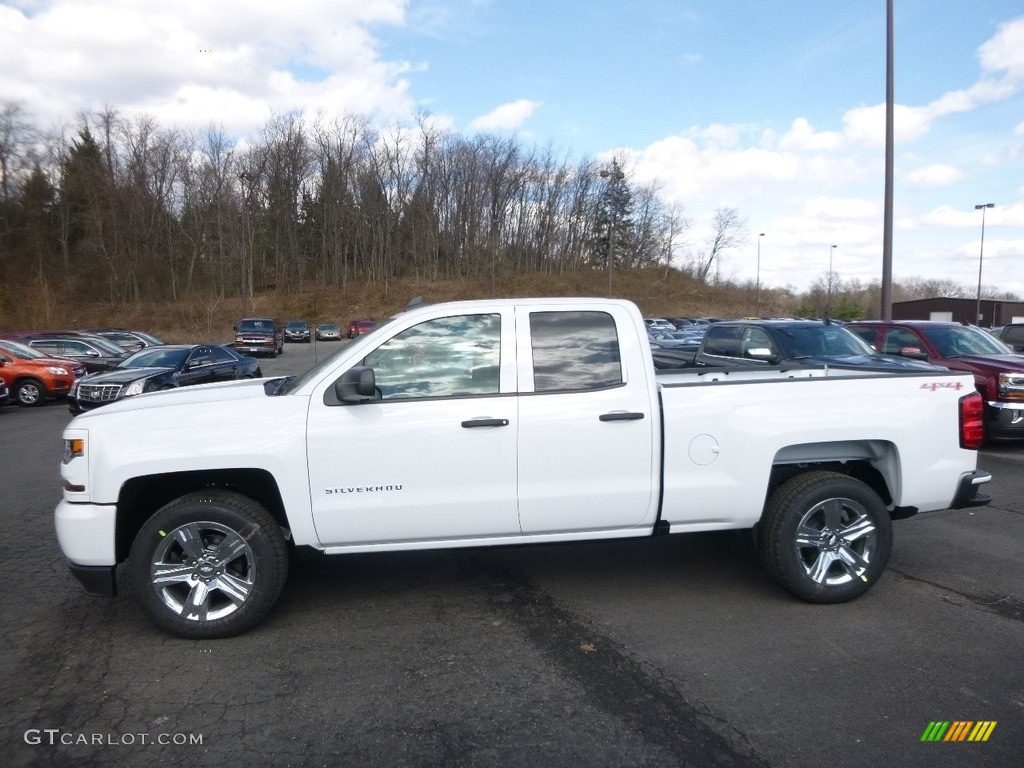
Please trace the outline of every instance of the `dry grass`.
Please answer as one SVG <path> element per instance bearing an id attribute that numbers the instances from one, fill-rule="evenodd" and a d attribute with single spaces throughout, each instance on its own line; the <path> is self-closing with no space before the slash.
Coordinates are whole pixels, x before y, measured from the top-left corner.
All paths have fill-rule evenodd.
<path id="1" fill-rule="evenodd" d="M 100 302 L 83 303 L 60 297 L 49 287 L 36 285 L 19 295 L 18 301 L 0 301 L 0 331 L 110 326 L 146 330 L 170 342 L 203 341 L 222 343 L 233 339 L 232 328 L 242 316 L 240 297 L 194 296 L 186 300 L 125 305 Z M 311 284 L 257 294 L 250 302 L 249 314 L 278 316 L 282 321 L 303 318 L 312 324 L 332 321 L 342 325 L 355 318 L 385 319 L 401 310 L 412 297 L 422 296 L 429 302 L 492 298 L 491 278 L 444 281 L 395 279 L 386 284 L 353 282 L 343 289 L 329 289 Z M 613 296 L 633 300 L 647 316 L 742 316 L 754 312 L 754 292 L 737 287 L 715 288 L 706 286 L 677 271 L 645 270 L 614 273 Z M 599 272 L 503 277 L 498 280 L 492 293 L 498 298 L 577 296 L 606 296 L 608 291 L 607 273 Z M 762 291 L 761 312 L 778 312 L 769 306 L 770 294 Z"/>

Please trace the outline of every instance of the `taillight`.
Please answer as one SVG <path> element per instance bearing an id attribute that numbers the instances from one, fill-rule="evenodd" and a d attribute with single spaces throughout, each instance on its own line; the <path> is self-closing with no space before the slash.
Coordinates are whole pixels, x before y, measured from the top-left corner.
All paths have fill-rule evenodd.
<path id="1" fill-rule="evenodd" d="M 980 393 L 974 392 L 959 398 L 959 427 L 960 447 L 964 449 L 975 450 L 980 448 L 984 440 L 984 401 Z"/>

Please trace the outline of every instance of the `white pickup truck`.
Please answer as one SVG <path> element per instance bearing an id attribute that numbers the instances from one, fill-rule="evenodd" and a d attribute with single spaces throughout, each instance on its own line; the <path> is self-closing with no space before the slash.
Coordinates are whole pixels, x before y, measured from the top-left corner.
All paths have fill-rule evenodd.
<path id="1" fill-rule="evenodd" d="M 819 603 L 848 601 L 869 589 L 885 570 L 892 544 L 891 520 L 929 511 L 983 505 L 989 474 L 975 469 L 984 409 L 970 374 L 943 371 L 895 373 L 832 367 L 655 372 L 642 316 L 630 302 L 598 299 L 488 300 L 435 305 L 410 310 L 297 377 L 209 385 L 133 397 L 78 416 L 64 430 L 63 497 L 55 512 L 58 539 L 72 571 L 91 595 L 115 595 L 115 566 L 127 560 L 127 578 L 142 608 L 166 631 L 189 638 L 224 637 L 248 630 L 270 611 L 284 585 L 290 546 L 309 546 L 330 554 L 603 539 L 728 529 L 753 529 L 767 569 L 796 597 Z"/>

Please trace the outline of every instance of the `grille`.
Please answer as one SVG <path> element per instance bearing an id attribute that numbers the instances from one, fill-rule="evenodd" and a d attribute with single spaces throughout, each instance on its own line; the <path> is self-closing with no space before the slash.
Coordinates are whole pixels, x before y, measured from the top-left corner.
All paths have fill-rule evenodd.
<path id="1" fill-rule="evenodd" d="M 95 384 L 80 384 L 78 395 L 79 399 L 91 402 L 109 402 L 117 399 L 122 389 L 122 385 L 116 384 L 109 384 L 105 385 Z"/>

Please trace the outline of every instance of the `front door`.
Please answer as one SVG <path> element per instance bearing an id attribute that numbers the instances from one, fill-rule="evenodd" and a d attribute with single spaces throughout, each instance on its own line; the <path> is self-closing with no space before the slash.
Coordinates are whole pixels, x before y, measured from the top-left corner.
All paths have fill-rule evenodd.
<path id="1" fill-rule="evenodd" d="M 360 362 L 374 369 L 379 399 L 357 404 L 338 404 L 329 388 L 324 397 L 311 403 L 307 433 L 309 474 L 314 520 L 321 543 L 327 546 L 366 545 L 497 538 L 520 534 L 516 500 L 516 448 L 518 425 L 514 387 L 515 352 L 511 309 L 500 312 L 442 317 L 416 324 L 384 341 Z"/>

